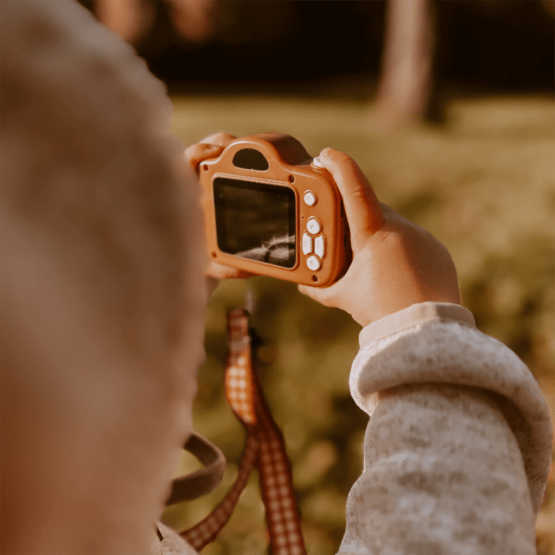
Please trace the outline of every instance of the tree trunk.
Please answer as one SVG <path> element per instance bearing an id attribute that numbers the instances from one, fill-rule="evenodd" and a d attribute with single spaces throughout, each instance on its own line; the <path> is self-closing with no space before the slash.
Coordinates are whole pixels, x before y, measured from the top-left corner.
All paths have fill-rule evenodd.
<path id="1" fill-rule="evenodd" d="M 402 125 L 411 121 L 423 119 L 426 114 L 431 91 L 434 44 L 434 35 L 431 0 L 389 0 L 386 19 L 386 32 L 381 74 L 376 104 L 372 110 L 372 120 L 381 127 L 393 127 Z"/>

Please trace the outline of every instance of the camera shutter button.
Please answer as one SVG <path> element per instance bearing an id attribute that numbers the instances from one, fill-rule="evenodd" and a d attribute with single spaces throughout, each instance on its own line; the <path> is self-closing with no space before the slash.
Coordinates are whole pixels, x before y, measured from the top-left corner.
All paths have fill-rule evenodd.
<path id="1" fill-rule="evenodd" d="M 320 233 L 321 229 L 321 225 L 319 221 L 315 218 L 313 217 L 308 220 L 307 225 L 307 230 L 313 235 Z"/>
<path id="2" fill-rule="evenodd" d="M 317 156 L 312 160 L 312 164 L 317 167 L 322 168 L 324 167 L 321 162 L 319 157 Z"/>

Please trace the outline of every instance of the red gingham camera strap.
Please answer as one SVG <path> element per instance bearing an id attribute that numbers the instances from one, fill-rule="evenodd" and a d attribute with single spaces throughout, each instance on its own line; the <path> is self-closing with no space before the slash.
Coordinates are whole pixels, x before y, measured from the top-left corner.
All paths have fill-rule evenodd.
<path id="1" fill-rule="evenodd" d="M 199 550 L 214 539 L 229 518 L 246 484 L 252 469 L 256 466 L 259 473 L 262 496 L 265 507 L 271 555 L 306 555 L 300 520 L 300 516 L 293 489 L 291 467 L 286 452 L 283 436 L 271 415 L 263 396 L 259 382 L 253 370 L 247 309 L 234 309 L 228 313 L 229 353 L 225 371 L 225 388 L 227 401 L 247 432 L 247 439 L 237 478 L 227 495 L 211 514 L 197 525 L 181 534 L 195 549 Z"/>

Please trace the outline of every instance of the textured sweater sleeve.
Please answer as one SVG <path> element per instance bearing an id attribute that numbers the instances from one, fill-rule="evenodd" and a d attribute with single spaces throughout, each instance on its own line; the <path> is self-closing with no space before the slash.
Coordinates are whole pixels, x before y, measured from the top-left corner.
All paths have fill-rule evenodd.
<path id="1" fill-rule="evenodd" d="M 442 303 L 421 303 L 393 314 L 363 329 L 360 338 L 361 348 L 353 364 L 350 379 L 351 392 L 357 404 L 371 416 L 364 441 L 364 470 L 349 494 L 347 505 L 347 525 L 339 554 L 394 555 L 528 555 L 536 553 L 534 524 L 544 493 L 551 460 L 552 427 L 545 399 L 529 370 L 517 356 L 502 343 L 477 331 L 472 314 L 461 306 Z"/>
<path id="2" fill-rule="evenodd" d="M 153 551 L 150 555 L 198 555 L 198 552 L 183 538 L 176 532 L 167 526 L 158 521 L 157 525 L 160 538 L 157 552 Z"/>

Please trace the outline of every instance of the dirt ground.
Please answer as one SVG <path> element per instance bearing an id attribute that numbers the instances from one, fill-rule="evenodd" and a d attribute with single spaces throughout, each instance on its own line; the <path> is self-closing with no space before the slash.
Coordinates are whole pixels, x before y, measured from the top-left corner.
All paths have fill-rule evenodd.
<path id="1" fill-rule="evenodd" d="M 402 131 L 384 133 L 373 129 L 367 103 L 346 100 L 314 98 L 238 97 L 174 97 L 174 131 L 187 146 L 220 129 L 239 136 L 270 130 L 288 133 L 299 139 L 314 157 L 327 145 L 346 152 L 357 160 L 382 200 L 435 235 L 452 253 L 459 275 L 464 305 L 473 311 L 479 328 L 510 346 L 527 363 L 540 384 L 555 418 L 555 103 L 552 98 L 536 96 L 462 98 L 449 102 L 442 127 L 416 125 Z M 261 379 L 274 416 L 283 429 L 291 459 L 309 555 L 335 554 L 343 533 L 345 497 L 361 469 L 361 444 L 366 418 L 348 397 L 348 372 L 358 344 L 359 327 L 346 314 L 320 306 L 300 294 L 294 284 L 255 277 L 247 281 L 222 283 L 211 300 L 206 329 L 207 360 L 201 369 L 195 421 L 197 430 L 222 448 L 230 462 L 221 486 L 208 497 L 166 510 L 164 521 L 180 530 L 201 520 L 221 499 L 234 479 L 245 436 L 225 403 L 221 382 L 226 353 L 225 313 L 230 308 L 243 305 L 247 288 L 253 291 L 258 306 L 252 321 L 264 343 L 257 349 Z M 261 554 L 266 548 L 263 511 L 257 481 L 253 476 L 234 514 L 217 541 L 203 550 L 206 555 Z M 552 468 L 549 486 L 537 525 L 539 555 L 555 553 L 555 473 Z M 179 471 L 191 471 L 194 463 L 185 458 Z"/>

